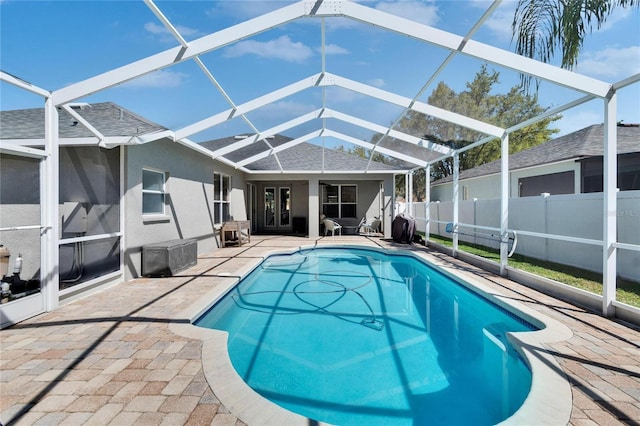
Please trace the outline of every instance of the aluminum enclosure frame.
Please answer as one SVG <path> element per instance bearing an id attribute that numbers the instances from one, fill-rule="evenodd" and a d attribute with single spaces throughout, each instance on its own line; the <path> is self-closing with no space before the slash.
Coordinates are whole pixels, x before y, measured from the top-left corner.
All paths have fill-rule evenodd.
<path id="1" fill-rule="evenodd" d="M 346 0 L 319 1 L 300 1 L 189 42 L 185 40 L 152 0 L 144 0 L 147 6 L 176 39 L 179 45 L 156 54 L 54 91 L 44 90 L 1 71 L 0 80 L 41 96 L 45 99 L 45 137 L 42 150 L 6 142 L 0 144 L 1 152 L 42 158 L 42 178 L 41 193 L 44 235 L 42 240 L 43 260 L 42 274 L 45 288 L 52 288 L 57 279 L 58 230 L 57 177 L 59 164 L 58 151 L 61 142 L 73 144 L 75 141 L 60 141 L 56 107 L 61 107 L 73 114 L 67 104 L 87 96 L 152 72 L 193 59 L 230 105 L 230 109 L 177 130 L 141 136 L 125 142 L 104 137 L 85 120 L 78 121 L 95 135 L 95 145 L 106 146 L 146 143 L 167 136 L 176 142 L 251 174 L 249 158 L 236 164 L 225 158 L 225 154 L 259 141 L 266 141 L 267 136 L 286 130 L 311 119 L 322 119 L 322 128 L 279 147 L 274 147 L 253 157 L 253 161 L 271 155 L 275 155 L 281 174 L 285 172 L 277 159 L 278 152 L 313 138 L 331 136 L 409 162 L 428 171 L 435 160 L 423 161 L 394 150 L 371 144 L 326 128 L 327 119 L 332 118 L 377 131 L 385 137 L 393 137 L 441 154 L 443 158 L 453 157 L 456 165 L 460 153 L 496 138 L 501 139 L 502 164 L 501 233 L 505 235 L 508 224 L 508 141 L 510 133 L 567 109 L 595 99 L 602 99 L 605 131 L 604 148 L 605 179 L 604 183 L 603 240 L 603 315 L 615 315 L 616 249 L 640 250 L 638 246 L 617 244 L 616 229 L 616 136 L 617 90 L 640 81 L 640 73 L 614 85 L 472 40 L 471 36 L 502 1 L 495 0 L 468 35 L 463 37 Z M 455 55 L 465 55 L 508 68 L 529 76 L 547 81 L 586 94 L 579 99 L 509 128 L 504 129 L 417 101 L 419 94 L 410 99 L 329 73 L 325 70 L 324 20 L 336 16 L 348 18 L 419 40 L 449 50 L 449 55 L 422 88 L 421 93 L 449 63 Z M 322 69 L 320 73 L 239 105 L 235 104 L 198 56 L 301 18 L 320 18 L 323 24 Z M 405 111 L 414 110 L 488 135 L 471 146 L 455 150 L 398 132 L 392 126 L 386 127 L 326 108 L 324 89 L 328 86 L 338 86 L 403 107 Z M 245 117 L 245 113 L 314 86 L 323 90 L 323 109 L 261 132 Z M 187 138 L 203 130 L 234 118 L 241 117 L 256 132 L 244 140 L 213 152 L 204 149 Z M 58 303 L 55 291 L 46 291 L 46 310 L 54 310 Z M 501 272 L 506 264 L 505 247 L 501 247 Z M 457 188 L 458 167 L 454 175 L 454 188 Z M 82 142 L 90 144 L 93 138 Z"/>

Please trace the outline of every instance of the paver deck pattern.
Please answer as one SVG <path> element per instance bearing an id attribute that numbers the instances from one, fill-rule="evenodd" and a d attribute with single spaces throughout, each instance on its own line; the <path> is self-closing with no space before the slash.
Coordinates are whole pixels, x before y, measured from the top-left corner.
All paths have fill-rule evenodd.
<path id="1" fill-rule="evenodd" d="M 189 322 L 181 313 L 209 291 L 248 271 L 255 261 L 270 250 L 303 245 L 340 243 L 388 246 L 394 243 L 379 238 L 351 237 L 305 238 L 252 236 L 252 243 L 238 247 L 227 247 L 199 257 L 198 264 L 176 276 L 168 278 L 141 278 L 117 285 L 6 329 L 0 332 L 0 422 L 4 425 L 119 425 L 139 424 L 162 425 L 238 425 L 245 424 L 222 405 L 205 379 L 201 359 L 202 342 L 173 334 L 168 324 Z M 432 251 L 434 256 L 484 280 L 504 294 L 567 325 L 573 332 L 573 337 L 566 341 L 546 345 L 569 378 L 572 387 L 573 403 L 570 425 L 640 425 L 640 331 L 636 328 L 613 321 Z M 411 250 L 428 250 L 413 245 Z"/>

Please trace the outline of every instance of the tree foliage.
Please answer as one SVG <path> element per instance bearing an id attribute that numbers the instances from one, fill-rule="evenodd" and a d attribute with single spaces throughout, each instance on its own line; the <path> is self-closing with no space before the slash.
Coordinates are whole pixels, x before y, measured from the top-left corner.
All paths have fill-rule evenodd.
<path id="1" fill-rule="evenodd" d="M 439 83 L 428 99 L 430 105 L 456 112 L 469 117 L 504 128 L 507 128 L 543 113 L 545 109 L 538 104 L 537 96 L 524 93 L 518 86 L 514 86 L 505 94 L 491 94 L 492 90 L 499 81 L 499 73 L 495 71 L 489 72 L 486 66 L 482 66 L 473 81 L 466 83 L 466 90 L 457 93 L 443 82 Z M 414 111 L 410 111 L 399 124 L 400 130 L 420 136 L 453 149 L 459 149 L 485 137 L 479 132 Z M 561 117 L 555 116 L 538 122 L 510 134 L 509 139 L 509 152 L 513 153 L 533 147 L 550 139 L 557 130 L 550 128 L 551 123 Z M 481 146 L 460 153 L 460 170 L 466 170 L 500 158 L 500 140 L 496 139 Z M 453 174 L 453 159 L 448 159 L 433 165 L 432 177 L 436 179 L 448 176 Z"/>
<path id="2" fill-rule="evenodd" d="M 592 32 L 594 28 L 599 29 L 615 9 L 622 7 L 640 6 L 640 0 L 519 0 L 517 6 L 512 24 L 512 33 L 516 43 L 515 49 L 518 54 L 543 61 L 548 63 L 555 55 L 556 51 L 561 51 L 562 58 L 561 67 L 572 70 L 576 65 L 586 35 Z M 525 75 L 524 82 L 526 88 L 530 80 Z"/>
<path id="3" fill-rule="evenodd" d="M 458 93 L 443 82 L 439 83 L 428 99 L 429 104 L 504 128 L 507 128 L 543 113 L 545 109 L 538 104 L 537 96 L 524 93 L 519 86 L 514 86 L 506 94 L 492 94 L 494 86 L 499 83 L 499 72 L 489 71 L 485 65 L 475 75 L 474 80 L 466 84 L 466 89 Z M 414 111 L 409 111 L 398 125 L 398 130 L 422 137 L 453 149 L 460 149 L 486 136 L 479 132 Z M 509 139 L 509 154 L 533 147 L 550 139 L 558 130 L 549 126 L 561 116 L 555 116 L 540 121 L 510 134 Z M 460 170 L 466 170 L 499 159 L 501 142 L 498 138 L 483 145 L 460 153 Z M 453 159 L 449 158 L 433 165 L 431 179 L 439 179 L 453 174 Z M 424 193 L 424 176 L 414 176 L 415 198 L 420 199 Z"/>
<path id="4" fill-rule="evenodd" d="M 466 89 L 458 93 L 443 82 L 439 83 L 428 99 L 428 104 L 504 128 L 507 128 L 543 113 L 545 109 L 538 104 L 537 96 L 525 93 L 516 85 L 504 94 L 492 94 L 494 86 L 499 83 L 499 72 L 489 70 L 483 65 L 471 82 L 467 82 Z M 402 132 L 420 137 L 453 149 L 459 149 L 485 137 L 485 134 L 411 110 L 397 124 L 396 129 Z M 555 116 L 540 121 L 510 134 L 509 139 L 509 154 L 533 147 L 550 139 L 557 130 L 550 128 L 551 124 L 561 116 Z M 460 170 L 466 170 L 500 158 L 501 142 L 499 138 L 459 154 Z M 449 158 L 433 164 L 430 179 L 439 179 L 453 174 L 453 159 Z M 423 170 L 416 170 L 413 179 L 413 198 L 419 200 L 424 198 L 426 180 Z M 401 167 L 406 167 L 402 161 L 374 152 L 374 160 Z M 348 150 L 342 147 L 338 149 L 369 159 L 370 150 L 360 147 Z M 404 177 L 400 176 L 396 182 L 396 193 L 404 195 L 405 191 Z M 418 152 L 426 149 L 412 145 L 406 148 L 412 152 L 401 151 L 405 154 L 418 156 Z M 395 150 L 400 142 L 394 140 L 384 146 Z M 373 136 L 371 143 L 376 144 L 382 136 L 378 134 Z M 434 159 L 441 154 L 428 153 Z"/>

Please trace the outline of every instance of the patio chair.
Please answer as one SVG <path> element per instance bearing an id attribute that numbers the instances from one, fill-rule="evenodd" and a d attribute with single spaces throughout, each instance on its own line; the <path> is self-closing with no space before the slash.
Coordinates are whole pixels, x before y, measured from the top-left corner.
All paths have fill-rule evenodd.
<path id="1" fill-rule="evenodd" d="M 342 226 L 338 223 L 334 221 L 331 219 L 324 219 L 323 223 L 324 225 L 325 231 L 325 235 L 326 237 L 329 232 L 331 232 L 332 236 L 335 236 L 335 231 L 337 230 L 341 236 L 342 228 Z"/>
<path id="2" fill-rule="evenodd" d="M 370 219 L 361 225 L 360 230 L 360 234 L 363 235 L 370 235 L 377 234 L 379 230 L 381 223 L 380 219 L 374 217 L 374 218 Z"/>

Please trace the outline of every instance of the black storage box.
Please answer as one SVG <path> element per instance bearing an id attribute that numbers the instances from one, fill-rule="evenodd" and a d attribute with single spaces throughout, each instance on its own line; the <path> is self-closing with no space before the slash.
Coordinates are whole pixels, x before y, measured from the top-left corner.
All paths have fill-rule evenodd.
<path id="1" fill-rule="evenodd" d="M 306 219 L 306 217 L 293 217 L 292 221 L 293 229 L 294 233 L 297 235 L 307 235 L 308 233 Z"/>
<path id="2" fill-rule="evenodd" d="M 143 276 L 163 277 L 164 276 L 173 276 L 181 271 L 197 264 L 197 241 L 194 239 L 178 239 L 169 241 L 143 246 L 142 272 Z"/>

